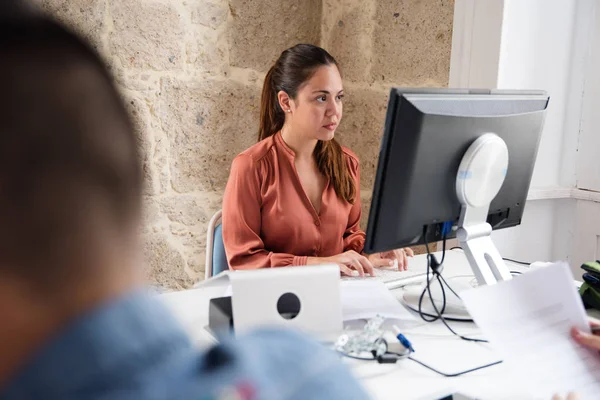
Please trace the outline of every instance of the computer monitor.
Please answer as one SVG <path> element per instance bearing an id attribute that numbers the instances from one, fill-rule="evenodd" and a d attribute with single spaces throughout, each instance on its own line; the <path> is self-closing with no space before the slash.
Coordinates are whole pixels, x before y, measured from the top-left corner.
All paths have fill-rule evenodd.
<path id="1" fill-rule="evenodd" d="M 484 261 L 492 267 L 491 273 L 474 271 L 480 284 L 489 284 L 502 279 L 509 279 L 510 275 L 502 266 L 497 254 L 489 236 L 492 230 L 520 225 L 530 185 L 549 98 L 544 91 L 465 90 L 447 89 L 391 89 L 366 234 L 365 252 L 372 253 L 437 241 L 458 236 L 473 268 Z"/>

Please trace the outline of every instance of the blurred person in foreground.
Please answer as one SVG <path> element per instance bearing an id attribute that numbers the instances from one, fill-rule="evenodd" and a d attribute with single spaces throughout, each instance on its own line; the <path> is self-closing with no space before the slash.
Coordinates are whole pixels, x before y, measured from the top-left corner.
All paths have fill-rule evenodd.
<path id="1" fill-rule="evenodd" d="M 0 9 L 0 399 L 301 399 L 362 399 L 368 397 L 334 353 L 291 332 L 261 331 L 238 340 L 227 340 L 202 354 L 193 348 L 191 342 L 157 298 L 142 287 L 137 229 L 140 221 L 142 178 L 135 134 L 123 104 L 103 63 L 85 42 L 49 18 L 27 13 L 2 13 L 3 3 Z"/>

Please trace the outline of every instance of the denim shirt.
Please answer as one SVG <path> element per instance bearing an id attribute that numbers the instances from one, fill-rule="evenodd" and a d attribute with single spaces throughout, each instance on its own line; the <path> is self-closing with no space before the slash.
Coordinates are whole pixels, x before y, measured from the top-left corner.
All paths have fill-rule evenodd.
<path id="1" fill-rule="evenodd" d="M 77 319 L 52 339 L 21 369 L 7 386 L 0 389 L 0 399 L 12 400 L 41 399 L 173 399 L 219 400 L 286 399 L 304 400 L 313 399 L 367 399 L 367 395 L 333 352 L 294 333 L 271 330 L 260 331 L 238 340 L 229 339 L 203 353 L 195 349 L 187 336 L 156 296 L 138 291 L 104 305 Z"/>

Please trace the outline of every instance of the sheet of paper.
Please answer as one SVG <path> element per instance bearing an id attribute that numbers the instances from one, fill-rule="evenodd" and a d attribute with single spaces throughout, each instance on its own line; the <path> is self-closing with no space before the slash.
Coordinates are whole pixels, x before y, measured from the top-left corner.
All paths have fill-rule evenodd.
<path id="1" fill-rule="evenodd" d="M 567 263 L 558 263 L 529 272 L 508 281 L 489 286 L 484 286 L 463 292 L 461 296 L 468 310 L 475 321 L 498 354 L 529 390 L 531 395 L 537 398 L 550 399 L 555 392 L 564 395 L 570 391 L 577 391 L 583 399 L 597 399 L 600 392 L 600 355 L 596 352 L 579 346 L 570 336 L 570 329 L 574 326 L 589 332 L 586 314 L 574 285 L 571 272 Z"/>
<path id="2" fill-rule="evenodd" d="M 231 271 L 226 270 L 208 279 L 199 282 L 194 285 L 194 288 L 223 287 L 224 288 L 230 286 L 230 277 Z"/>
<path id="3" fill-rule="evenodd" d="M 345 321 L 360 319 L 369 319 L 379 315 L 389 319 L 406 320 L 412 321 L 415 320 L 414 316 L 402 305 L 386 287 L 382 282 L 374 281 L 340 281 L 340 287 L 342 310 L 342 316 Z"/>

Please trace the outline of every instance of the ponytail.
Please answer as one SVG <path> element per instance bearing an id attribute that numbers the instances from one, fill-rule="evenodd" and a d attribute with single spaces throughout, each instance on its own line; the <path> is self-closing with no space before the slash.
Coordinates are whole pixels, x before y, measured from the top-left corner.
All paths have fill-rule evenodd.
<path id="1" fill-rule="evenodd" d="M 269 137 L 281 130 L 285 121 L 285 116 L 279 105 L 276 90 L 273 83 L 273 76 L 277 63 L 268 72 L 265 78 L 262 91 L 260 113 L 260 119 L 258 137 L 258 142 Z"/>

